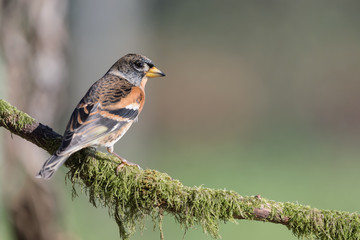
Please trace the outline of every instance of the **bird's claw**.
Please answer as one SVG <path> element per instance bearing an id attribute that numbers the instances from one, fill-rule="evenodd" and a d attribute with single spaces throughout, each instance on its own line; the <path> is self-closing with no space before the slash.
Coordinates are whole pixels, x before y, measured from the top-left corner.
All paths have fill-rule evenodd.
<path id="1" fill-rule="evenodd" d="M 122 159 L 120 160 L 122 161 L 120 165 L 117 166 L 116 171 L 117 176 L 119 172 L 124 166 L 136 166 L 139 170 L 141 169 L 139 165 L 131 162 L 126 161 L 128 160 Z"/>

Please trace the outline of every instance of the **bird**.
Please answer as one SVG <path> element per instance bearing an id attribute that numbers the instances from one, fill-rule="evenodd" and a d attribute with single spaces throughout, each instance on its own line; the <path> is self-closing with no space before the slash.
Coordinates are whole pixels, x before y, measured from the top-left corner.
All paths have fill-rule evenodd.
<path id="1" fill-rule="evenodd" d="M 123 137 L 133 123 L 137 120 L 139 115 L 143 108 L 145 101 L 145 86 L 149 78 L 160 77 L 166 76 L 162 71 L 155 67 L 152 61 L 148 58 L 142 55 L 130 53 L 122 57 L 112 65 L 105 75 L 94 83 L 85 94 L 73 111 L 63 136 L 61 144 L 57 151 L 49 158 L 44 163 L 36 178 L 50 179 L 58 168 L 74 153 L 86 147 L 95 147 L 99 146 L 106 147 L 107 151 L 120 159 L 121 163 L 118 167 L 137 165 L 127 161 L 123 158 L 114 152 L 114 145 L 119 139 Z"/>

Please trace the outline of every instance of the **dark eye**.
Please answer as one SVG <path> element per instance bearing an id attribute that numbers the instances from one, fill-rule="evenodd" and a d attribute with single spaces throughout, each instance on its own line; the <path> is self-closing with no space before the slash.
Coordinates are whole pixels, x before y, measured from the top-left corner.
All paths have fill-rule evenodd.
<path id="1" fill-rule="evenodd" d="M 142 69 L 144 67 L 144 63 L 139 61 L 136 61 L 134 64 L 137 69 Z"/>

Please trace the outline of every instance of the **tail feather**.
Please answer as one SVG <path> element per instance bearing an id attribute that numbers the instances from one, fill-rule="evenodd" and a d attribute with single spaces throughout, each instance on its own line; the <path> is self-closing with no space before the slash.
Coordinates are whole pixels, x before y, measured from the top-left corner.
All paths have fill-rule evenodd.
<path id="1" fill-rule="evenodd" d="M 45 162 L 43 166 L 39 172 L 36 176 L 36 178 L 50 179 L 53 175 L 56 170 L 67 160 L 69 156 L 68 155 L 60 156 L 54 154 Z"/>

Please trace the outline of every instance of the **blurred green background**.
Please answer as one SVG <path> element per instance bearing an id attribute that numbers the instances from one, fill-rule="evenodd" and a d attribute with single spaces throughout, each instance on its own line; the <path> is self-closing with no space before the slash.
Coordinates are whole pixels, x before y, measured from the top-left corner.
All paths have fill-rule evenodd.
<path id="1" fill-rule="evenodd" d="M 243 195 L 257 195 L 278 201 L 297 202 L 317 208 L 355 212 L 359 210 L 360 194 L 359 157 L 360 123 L 360 2 L 323 0 L 315 1 L 218 1 L 131 0 L 121 1 L 69 1 L 68 10 L 69 41 L 68 52 L 69 81 L 62 94 L 66 96 L 61 115 L 53 129 L 61 134 L 74 107 L 92 83 L 102 76 L 118 58 L 130 52 L 142 53 L 152 59 L 156 66 L 167 74 L 166 78 L 149 80 L 147 87 L 147 101 L 140 119 L 115 146 L 116 152 L 143 167 L 166 172 L 186 185 L 234 190 Z M 109 217 L 106 209 L 92 207 L 84 196 L 71 200 L 71 186 L 62 184 L 67 169 L 63 168 L 49 184 L 60 190 L 57 197 L 61 209 L 60 224 L 74 239 L 118 239 L 118 231 L 115 222 Z M 221 224 L 220 233 L 223 239 L 296 239 L 284 226 L 259 222 L 237 221 L 238 223 Z M 164 221 L 165 239 L 182 239 L 185 233 L 170 215 Z M 13 239 L 7 212 L 3 207 L 0 211 L 0 239 Z M 159 239 L 159 233 L 149 220 L 145 230 L 137 232 L 132 239 Z M 198 228 L 187 231 L 184 239 L 211 239 Z M 1 85 L 6 86 L 6 73 L 0 63 Z M 0 89 L 1 97 L 7 99 L 7 92 Z M 1 135 L 10 134 L 1 128 Z M 49 156 L 45 152 L 43 161 Z M 41 114 L 48 114 L 45 108 Z M 36 117 L 43 123 L 41 116 Z"/>

